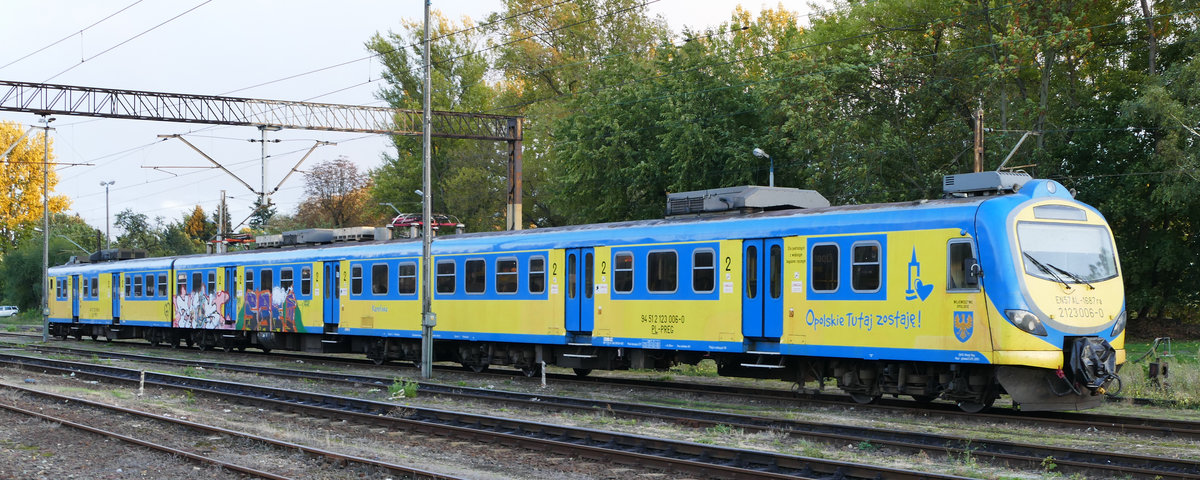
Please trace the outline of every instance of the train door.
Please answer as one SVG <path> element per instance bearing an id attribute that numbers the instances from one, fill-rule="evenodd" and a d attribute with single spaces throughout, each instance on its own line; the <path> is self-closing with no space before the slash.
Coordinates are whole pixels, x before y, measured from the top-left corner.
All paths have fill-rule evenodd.
<path id="1" fill-rule="evenodd" d="M 74 321 L 78 321 L 80 312 L 80 280 L 79 275 L 71 275 L 72 282 L 71 280 L 72 315 Z"/>
<path id="2" fill-rule="evenodd" d="M 779 338 L 782 334 L 783 312 L 783 243 L 781 238 L 743 240 L 743 274 L 742 325 L 743 335 L 748 338 Z"/>
<path id="3" fill-rule="evenodd" d="M 114 323 L 120 320 L 121 314 L 121 292 L 120 288 L 121 284 L 120 279 L 120 273 L 111 273 L 111 285 L 112 315 Z"/>
<path id="4" fill-rule="evenodd" d="M 324 274 L 322 278 L 322 284 L 323 308 L 325 328 L 326 332 L 336 332 L 337 326 L 340 316 L 340 294 L 339 290 L 340 282 L 340 262 L 336 261 L 328 261 L 324 263 Z"/>
<path id="5" fill-rule="evenodd" d="M 238 300 L 237 296 L 238 292 L 238 287 L 236 275 L 237 267 L 224 267 L 223 289 L 227 292 L 227 299 L 223 307 L 224 313 L 224 323 L 228 326 L 236 325 Z"/>
<path id="6" fill-rule="evenodd" d="M 566 288 L 566 310 L 565 315 L 567 332 L 592 332 L 594 324 L 594 248 L 572 248 L 566 250 L 565 254 L 567 275 Z"/>

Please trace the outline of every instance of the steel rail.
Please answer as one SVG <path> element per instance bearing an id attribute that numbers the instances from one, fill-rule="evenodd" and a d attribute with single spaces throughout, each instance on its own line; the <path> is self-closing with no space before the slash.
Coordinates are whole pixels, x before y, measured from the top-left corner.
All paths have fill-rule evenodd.
<path id="1" fill-rule="evenodd" d="M 1136 455 L 1086 449 L 1039 445 L 947 435 L 899 432 L 886 429 L 850 426 L 698 410 L 566 397 L 560 397 L 454 386 L 422 382 L 419 387 L 422 392 L 487 401 L 503 401 L 530 407 L 543 408 L 551 407 L 612 414 L 698 426 L 724 425 L 751 431 L 780 431 L 792 436 L 803 437 L 838 444 L 866 442 L 911 451 L 935 451 L 991 459 L 997 463 L 1021 463 L 1030 468 L 1040 468 L 1046 458 L 1053 457 L 1059 472 L 1129 474 L 1153 476 L 1162 475 L 1173 478 L 1200 478 L 1200 466 L 1196 462 L 1156 456 Z M 387 378 L 327 372 L 303 371 L 282 368 L 231 364 L 221 362 L 189 360 L 110 352 L 100 352 L 101 356 L 137 361 L 182 366 L 198 366 L 246 373 L 267 374 L 292 378 L 307 378 L 361 385 L 385 385 L 393 380 Z M 89 350 L 34 347 L 49 352 L 95 354 Z"/>
<path id="2" fill-rule="evenodd" d="M 825 478 L 956 479 L 962 477 L 725 447 L 511 419 L 369 401 L 361 399 L 146 372 L 146 383 L 167 387 L 189 389 L 286 410 L 298 411 L 333 418 L 351 417 L 376 425 L 387 423 L 406 429 L 437 435 L 449 435 L 474 441 L 501 442 L 538 450 L 560 452 L 605 461 L 662 469 L 683 474 L 725 478 Z M 7 354 L 0 354 L 0 362 L 38 369 L 62 371 L 125 382 L 135 382 L 139 371 L 128 369 Z"/>

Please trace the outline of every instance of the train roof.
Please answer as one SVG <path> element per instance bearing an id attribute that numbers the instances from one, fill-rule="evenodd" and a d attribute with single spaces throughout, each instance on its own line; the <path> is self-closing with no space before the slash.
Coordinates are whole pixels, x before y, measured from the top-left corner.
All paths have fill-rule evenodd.
<path id="1" fill-rule="evenodd" d="M 1062 187 L 1047 189 L 1048 180 L 1034 180 L 1015 194 L 947 198 L 876 204 L 851 205 L 770 211 L 726 216 L 679 217 L 541 228 L 517 231 L 476 232 L 435 238 L 433 252 L 439 255 L 480 253 L 495 251 L 523 251 L 595 246 L 710 241 L 744 238 L 760 238 L 817 233 L 831 235 L 931 228 L 968 228 L 973 224 L 976 212 L 982 204 L 999 200 L 1016 205 L 1036 196 L 1070 197 Z M 136 268 L 165 268 L 172 264 L 179 269 L 212 267 L 233 264 L 278 264 L 345 259 L 421 256 L 422 245 L 420 239 L 398 239 L 380 242 L 337 244 L 285 249 L 260 249 L 238 252 L 130 260 L 79 267 L 101 271 Z"/>

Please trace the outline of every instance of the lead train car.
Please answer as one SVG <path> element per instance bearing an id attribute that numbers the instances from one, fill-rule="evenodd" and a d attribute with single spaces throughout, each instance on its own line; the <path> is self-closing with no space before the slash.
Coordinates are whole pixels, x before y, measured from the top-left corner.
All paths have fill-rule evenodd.
<path id="1" fill-rule="evenodd" d="M 983 409 L 1005 392 L 1025 410 L 1095 407 L 1124 358 L 1125 307 L 1119 265 L 1108 225 L 1096 210 L 1075 200 L 1056 182 L 1032 179 L 1015 193 L 902 203 L 775 211 L 711 218 L 685 218 L 459 235 L 435 239 L 433 265 L 435 361 L 455 361 L 477 369 L 508 364 L 532 374 L 542 362 L 577 369 L 661 368 L 713 358 L 721 375 L 824 382 L 830 379 L 860 402 L 871 401 L 884 394 L 907 395 L 922 401 L 945 397 L 971 412 Z M 59 266 L 50 270 L 56 293 L 51 309 L 52 334 L 63 337 L 102 336 L 215 347 L 361 352 L 376 360 L 419 360 L 421 243 L 403 241 Z"/>

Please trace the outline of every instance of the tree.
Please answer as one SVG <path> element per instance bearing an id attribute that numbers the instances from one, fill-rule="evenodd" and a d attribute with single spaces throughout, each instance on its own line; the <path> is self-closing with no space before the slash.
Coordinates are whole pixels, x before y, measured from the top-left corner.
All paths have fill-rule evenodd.
<path id="1" fill-rule="evenodd" d="M 185 215 L 183 222 L 183 230 L 191 239 L 202 244 L 216 235 L 217 229 L 215 222 L 210 222 L 201 206 L 197 205 L 190 215 Z"/>
<path id="2" fill-rule="evenodd" d="M 433 139 L 431 157 L 433 177 L 433 212 L 456 215 L 473 231 L 499 229 L 504 221 L 507 162 L 506 150 L 493 143 L 459 139 Z M 432 14 L 431 36 L 439 39 L 431 43 L 432 79 L 432 100 L 434 109 L 485 113 L 492 107 L 496 93 L 494 87 L 488 83 L 489 61 L 481 52 L 482 34 L 469 28 L 473 23 L 467 18 L 460 24 L 448 20 L 439 11 Z M 421 22 L 403 21 L 401 33 L 376 34 L 366 46 L 381 58 L 386 71 L 381 74 L 388 84 L 376 95 L 393 107 L 420 109 L 423 98 L 422 57 L 420 48 L 423 31 Z M 393 136 L 395 153 L 384 154 L 384 164 L 370 172 L 372 182 L 370 207 L 374 215 L 385 216 L 390 210 L 376 204 L 386 202 L 415 212 L 418 199 L 413 192 L 422 188 L 423 157 L 421 138 L 412 136 Z M 448 35 L 460 29 L 465 33 Z"/>
<path id="3" fill-rule="evenodd" d="M 43 215 L 43 201 L 44 141 L 43 134 L 32 135 L 17 143 L 25 129 L 20 124 L 0 120 L 0 154 L 16 143 L 5 162 L 0 165 L 0 253 L 6 253 L 17 245 L 17 233 L 40 221 Z M 51 195 L 48 202 L 49 212 L 56 213 L 64 211 L 70 204 L 69 199 L 62 195 Z M 46 187 L 52 193 L 58 181 L 56 172 L 50 167 Z M 53 161 L 55 156 L 50 152 L 48 158 Z"/>
<path id="4" fill-rule="evenodd" d="M 261 198 L 256 199 L 253 208 L 249 221 L 249 225 L 252 230 L 259 231 L 264 231 L 276 213 L 276 209 L 273 203 L 268 199 L 266 204 L 264 205 Z"/>
<path id="5" fill-rule="evenodd" d="M 42 301 L 42 287 L 41 282 L 43 278 L 42 261 L 43 240 L 39 237 L 27 239 L 5 255 L 4 260 L 0 265 L 0 276 L 4 279 L 2 288 L 3 296 L 6 302 L 11 302 L 24 310 L 39 309 Z M 49 265 L 59 265 L 65 263 L 71 255 L 76 255 L 77 249 L 64 239 L 57 237 L 50 238 Z"/>
<path id="6" fill-rule="evenodd" d="M 305 205 L 322 225 L 336 228 L 350 226 L 357 220 L 365 207 L 362 196 L 357 194 L 366 190 L 369 176 L 359 173 L 356 165 L 345 156 L 339 157 L 316 164 L 309 172 L 305 173 L 306 197 L 300 209 L 303 213 Z"/>
<path id="7" fill-rule="evenodd" d="M 155 224 L 151 224 L 147 215 L 135 212 L 131 209 L 124 209 L 116 214 L 114 224 L 122 233 L 117 236 L 116 245 L 120 248 L 142 249 L 152 252 L 156 251 L 160 248 L 162 240 L 158 225 L 161 225 L 161 218 L 155 219 Z"/>

